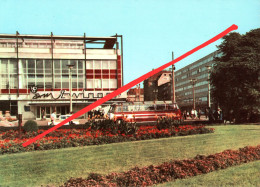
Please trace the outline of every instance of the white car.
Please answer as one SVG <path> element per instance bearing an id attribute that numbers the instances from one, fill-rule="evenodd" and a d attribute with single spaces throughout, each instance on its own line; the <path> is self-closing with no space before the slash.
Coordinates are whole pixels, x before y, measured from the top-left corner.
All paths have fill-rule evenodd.
<path id="1" fill-rule="evenodd" d="M 54 121 L 54 125 L 58 125 L 58 124 L 71 116 L 73 116 L 69 114 L 67 115 L 60 115 L 59 119 Z M 79 121 L 74 119 L 75 120 L 70 121 L 74 123 L 73 124 L 79 125 Z M 51 123 L 53 122 L 48 122 L 48 125 L 53 125 Z M 63 125 L 68 125 L 71 123 L 67 122 L 69 123 L 67 123 Z"/>

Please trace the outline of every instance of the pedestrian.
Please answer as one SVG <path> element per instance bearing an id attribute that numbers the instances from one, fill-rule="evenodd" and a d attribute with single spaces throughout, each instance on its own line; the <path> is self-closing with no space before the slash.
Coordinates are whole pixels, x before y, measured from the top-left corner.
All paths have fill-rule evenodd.
<path id="1" fill-rule="evenodd" d="M 198 117 L 198 113 L 196 109 L 194 109 L 194 118 L 196 119 Z"/>
<path id="2" fill-rule="evenodd" d="M 45 120 L 45 111 L 43 109 L 41 113 L 42 120 Z"/>
<path id="3" fill-rule="evenodd" d="M 205 118 L 208 119 L 208 117 L 209 111 L 207 107 L 205 110 Z"/>
<path id="4" fill-rule="evenodd" d="M 193 108 L 191 111 L 191 117 L 193 121 L 195 113 L 194 109 Z"/>
<path id="5" fill-rule="evenodd" d="M 51 125 L 56 125 L 54 123 L 56 119 L 56 111 L 55 109 L 51 115 Z"/>
<path id="6" fill-rule="evenodd" d="M 209 106 L 208 108 L 208 115 L 209 123 L 212 123 L 215 119 L 213 115 L 213 112 Z"/>
<path id="7" fill-rule="evenodd" d="M 200 121 L 201 114 L 201 110 L 199 108 L 198 113 L 198 118 Z"/>
<path id="8" fill-rule="evenodd" d="M 183 113 L 184 120 L 188 119 L 187 118 L 187 113 L 185 109 Z"/>
<path id="9" fill-rule="evenodd" d="M 215 110 L 213 114 L 214 117 L 216 122 L 218 122 L 219 118 L 218 110 Z"/>
<path id="10" fill-rule="evenodd" d="M 221 109 L 219 107 L 218 109 L 218 113 L 219 121 L 222 122 L 223 118 L 223 113 Z"/>

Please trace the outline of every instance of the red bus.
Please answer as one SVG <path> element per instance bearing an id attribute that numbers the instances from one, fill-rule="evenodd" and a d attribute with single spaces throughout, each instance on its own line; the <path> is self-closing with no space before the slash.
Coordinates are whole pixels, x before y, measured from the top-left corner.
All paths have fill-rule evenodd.
<path id="1" fill-rule="evenodd" d="M 158 117 L 163 117 L 169 115 L 173 116 L 173 118 L 177 120 L 181 120 L 182 118 L 181 112 L 177 104 L 178 103 L 172 103 L 172 101 L 157 101 L 153 102 L 137 102 L 118 104 L 111 105 L 108 115 L 110 119 L 119 122 L 123 120 L 135 122 L 140 123 L 156 122 Z"/>

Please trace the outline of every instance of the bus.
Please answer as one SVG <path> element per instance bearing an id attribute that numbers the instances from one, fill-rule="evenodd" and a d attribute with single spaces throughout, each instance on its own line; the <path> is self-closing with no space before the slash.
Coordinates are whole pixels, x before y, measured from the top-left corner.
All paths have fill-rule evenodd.
<path id="1" fill-rule="evenodd" d="M 172 101 L 156 101 L 152 102 L 148 101 L 150 102 L 130 102 L 119 104 L 115 104 L 111 105 L 110 110 L 109 108 L 108 115 L 109 119 L 113 120 L 119 123 L 124 120 L 125 121 L 129 121 L 139 123 L 147 123 L 156 122 L 159 116 L 160 117 L 165 117 L 169 115 L 170 115 L 176 120 L 182 120 L 182 115 L 177 103 L 172 103 Z"/>

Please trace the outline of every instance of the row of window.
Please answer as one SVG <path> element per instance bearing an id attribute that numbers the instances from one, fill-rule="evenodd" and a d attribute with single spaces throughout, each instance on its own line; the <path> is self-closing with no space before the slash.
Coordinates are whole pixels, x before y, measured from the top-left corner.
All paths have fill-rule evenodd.
<path id="1" fill-rule="evenodd" d="M 86 80 L 87 84 L 87 88 L 91 89 L 98 88 L 107 88 L 112 89 L 117 88 L 117 79 L 88 79 Z"/>
<path id="2" fill-rule="evenodd" d="M 205 97 L 201 97 L 195 98 L 195 102 L 206 101 L 208 100 L 207 97 L 203 96 Z M 193 98 L 191 98 L 182 100 L 184 102 L 188 103 L 193 102 Z"/>
<path id="3" fill-rule="evenodd" d="M 89 60 L 86 62 L 87 68 L 88 69 L 117 69 L 116 62 L 115 60 L 109 60 L 111 61 L 105 60 Z"/>
<path id="4" fill-rule="evenodd" d="M 29 48 L 51 48 L 51 44 L 50 42 L 42 43 L 31 43 L 26 42 L 22 43 L 23 42 L 18 42 L 18 47 Z M 82 49 L 84 45 L 82 44 L 84 43 L 53 43 L 53 47 L 62 48 L 78 48 Z M 0 45 L 0 47 L 11 48 L 15 48 L 17 44 L 15 43 L 17 42 L 1 42 Z"/>
<path id="5" fill-rule="evenodd" d="M 29 88 L 32 86 L 36 86 L 39 88 L 51 88 L 54 83 L 54 88 L 61 89 L 69 88 L 69 70 L 67 65 L 72 64 L 74 65 L 71 72 L 72 76 L 72 88 L 76 89 L 80 89 L 85 88 L 86 82 L 85 72 L 86 70 L 84 60 L 54 60 L 54 76 L 52 76 L 52 64 L 51 60 L 37 59 L 19 59 L 19 83 L 21 88 Z M 0 59 L 0 89 L 14 89 L 18 88 L 17 68 L 17 59 Z M 87 88 L 117 88 L 117 79 L 89 79 L 87 83 Z M 91 61 L 87 61 L 87 68 L 92 69 L 116 69 L 116 61 L 102 60 L 93 60 Z M 105 74 L 109 77 L 110 73 Z"/>

